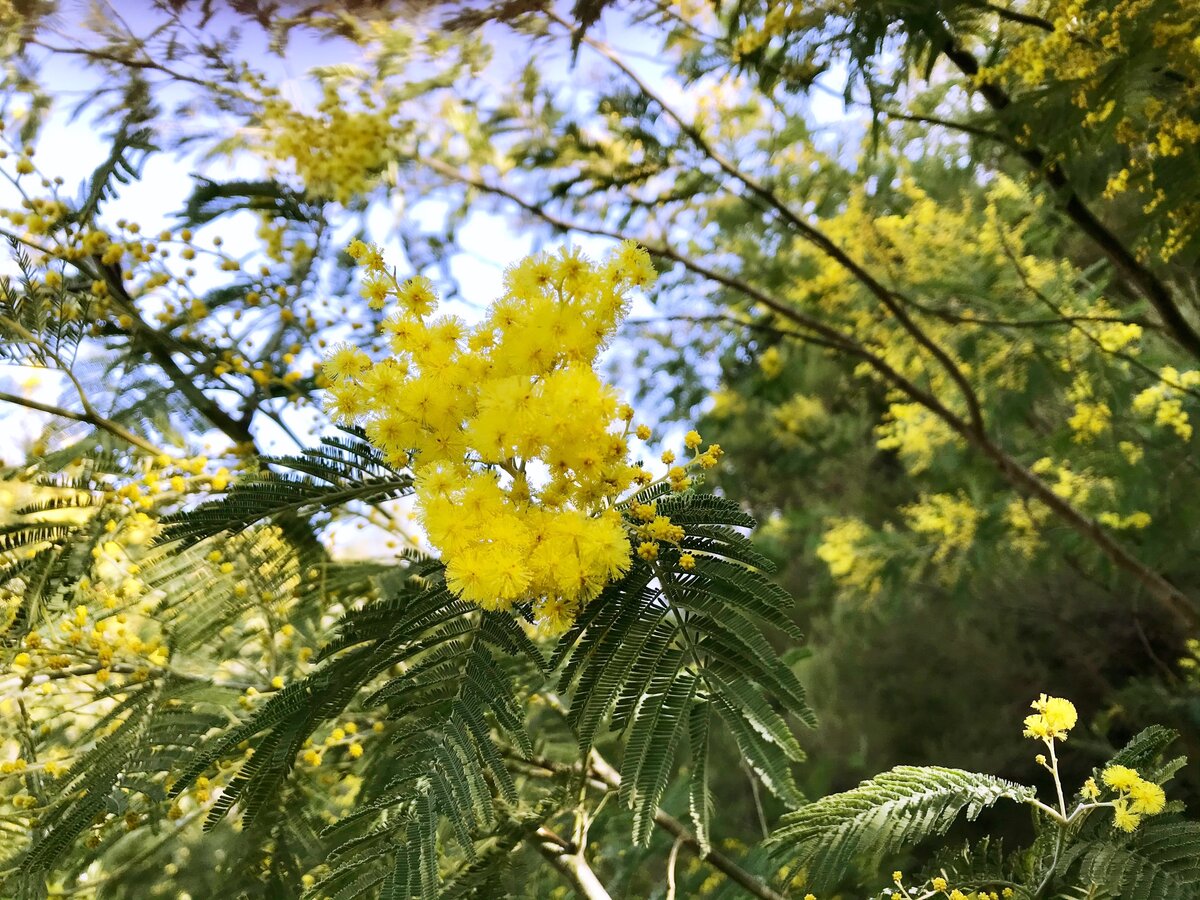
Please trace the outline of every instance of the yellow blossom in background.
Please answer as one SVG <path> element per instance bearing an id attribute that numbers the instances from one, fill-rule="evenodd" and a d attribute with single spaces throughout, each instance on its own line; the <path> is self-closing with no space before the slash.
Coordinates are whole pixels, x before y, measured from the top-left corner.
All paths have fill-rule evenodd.
<path id="1" fill-rule="evenodd" d="M 784 365 L 783 355 L 777 346 L 771 346 L 762 352 L 758 359 L 758 365 L 765 378 L 769 380 L 775 379 L 782 373 Z"/>
<path id="2" fill-rule="evenodd" d="M 922 405 L 915 403 L 893 402 L 889 406 L 882 422 L 876 427 L 877 445 L 880 449 L 895 451 L 911 474 L 918 474 L 929 468 L 937 452 L 944 446 L 956 445 L 959 441 L 944 422 Z"/>
<path id="3" fill-rule="evenodd" d="M 961 554 L 970 548 L 973 542 L 981 513 L 961 491 L 956 494 L 945 493 L 923 496 L 918 502 L 900 509 L 912 531 L 932 538 L 936 547 L 931 562 L 944 563 L 951 555 Z"/>
<path id="4" fill-rule="evenodd" d="M 882 589 L 881 573 L 883 568 L 883 560 L 870 545 L 874 532 L 861 520 L 853 518 L 833 518 L 828 521 L 826 529 L 816 551 L 818 557 L 828 566 L 831 577 L 846 591 L 873 597 Z"/>
<path id="5" fill-rule="evenodd" d="M 819 432 L 821 425 L 828 419 L 828 413 L 820 399 L 801 394 L 797 394 L 772 410 L 771 419 L 775 436 L 785 443 L 796 443 L 802 441 Z"/>
<path id="6" fill-rule="evenodd" d="M 1200 70 L 1193 38 L 1200 28 L 1200 8 L 1191 0 L 1175 0 L 1152 7 L 1149 0 L 1121 0 L 1111 3 L 1083 3 L 1078 0 L 1048 0 L 1038 6 L 1037 14 L 1049 27 L 1020 31 L 1020 39 L 974 76 L 977 84 L 1001 85 L 1018 102 L 1049 103 L 1038 115 L 1055 117 L 1057 129 L 1083 146 L 1094 140 L 1115 143 L 1121 151 L 1102 195 L 1110 201 L 1126 194 L 1147 215 L 1156 212 L 1161 220 L 1141 239 L 1138 251 L 1144 257 L 1151 252 L 1168 262 L 1193 241 L 1199 211 L 1193 193 L 1173 190 L 1180 177 L 1177 159 L 1194 155 L 1200 136 L 1191 89 Z M 1113 90 L 1114 71 L 1137 84 L 1146 83 L 1165 67 L 1176 76 L 1160 91 L 1122 91 L 1118 99 Z M 1069 101 L 1054 99 L 1058 92 L 1044 90 L 1047 84 L 1070 85 Z"/>
<path id="7" fill-rule="evenodd" d="M 1074 440 L 1079 443 L 1084 443 L 1093 439 L 1108 430 L 1111 419 L 1111 411 L 1107 403 L 1100 402 L 1076 402 L 1074 409 L 1074 413 L 1068 420 L 1068 424 L 1074 433 Z"/>
<path id="8" fill-rule="evenodd" d="M 1144 455 L 1144 448 L 1137 444 L 1130 441 L 1120 441 L 1118 444 L 1118 449 L 1129 465 L 1137 465 L 1142 459 Z"/>
<path id="9" fill-rule="evenodd" d="M 1102 524 L 1114 529 L 1121 530 L 1132 529 L 1136 530 L 1148 527 L 1151 523 L 1152 519 L 1150 515 L 1142 510 L 1125 516 L 1112 512 L 1103 512 L 1097 516 L 1097 520 Z"/>
<path id="10" fill-rule="evenodd" d="M 739 392 L 729 388 L 723 388 L 712 394 L 712 408 L 709 415 L 717 419 L 724 419 L 742 413 L 746 407 L 746 401 Z"/>
<path id="11" fill-rule="evenodd" d="M 1143 328 L 1135 323 L 1112 323 L 1098 329 L 1095 336 L 1101 347 L 1105 352 L 1114 353 L 1125 350 L 1141 339 Z"/>
<path id="12" fill-rule="evenodd" d="M 390 98 L 382 102 L 366 96 L 363 109 L 351 109 L 333 85 L 326 85 L 322 99 L 313 115 L 305 114 L 281 99 L 270 99 L 262 106 L 261 117 L 265 133 L 270 135 L 266 150 L 275 159 L 289 163 L 309 194 L 315 197 L 328 197 L 343 203 L 369 190 L 394 156 L 398 132 L 391 120 L 398 108 L 398 102 Z"/>
<path id="13" fill-rule="evenodd" d="M 1188 392 L 1200 386 L 1200 370 L 1187 370 L 1182 372 L 1168 365 L 1159 371 L 1160 381 L 1137 394 L 1132 400 L 1132 408 L 1135 413 L 1148 418 L 1152 416 L 1156 425 L 1173 431 L 1182 440 L 1189 441 L 1194 431 L 1188 413 L 1184 407 L 1184 398 Z"/>

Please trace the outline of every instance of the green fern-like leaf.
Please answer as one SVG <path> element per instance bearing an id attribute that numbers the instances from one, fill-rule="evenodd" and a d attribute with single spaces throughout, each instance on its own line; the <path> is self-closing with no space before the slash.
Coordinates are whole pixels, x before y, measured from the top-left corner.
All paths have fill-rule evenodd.
<path id="1" fill-rule="evenodd" d="M 985 891 L 1003 886 L 1010 890 L 1012 900 L 1032 900 L 1035 891 L 1031 888 L 1022 886 L 1021 881 L 1032 881 L 1035 885 L 1041 880 L 1030 872 L 1031 859 L 1028 853 L 1006 853 L 1002 841 L 986 836 L 981 839 L 956 846 L 949 846 L 937 852 L 934 864 L 926 868 L 930 875 L 941 875 L 961 890 L 976 888 Z"/>
<path id="2" fill-rule="evenodd" d="M 390 578 L 382 599 L 345 615 L 314 673 L 274 694 L 254 715 L 194 751 L 172 790 L 177 795 L 218 759 L 241 758 L 240 768 L 212 808 L 206 825 L 211 828 L 236 806 L 249 827 L 272 813 L 301 746 L 321 724 L 338 717 L 351 702 L 382 709 L 393 724 L 393 747 L 384 781 L 366 779 L 358 804 L 330 830 L 337 848 L 329 860 L 329 872 L 314 887 L 322 897 L 393 896 L 404 898 L 437 896 L 440 882 L 438 863 L 444 825 L 468 860 L 474 855 L 477 840 L 497 825 L 497 802 L 517 802 L 517 790 L 495 735 L 521 754 L 533 753 L 512 680 L 498 661 L 498 654 L 532 649 L 535 666 L 542 660 L 511 616 L 480 610 L 449 593 L 436 568 L 425 572 L 423 589 L 412 579 Z M 245 741 L 254 752 L 247 757 L 239 751 Z"/>
<path id="3" fill-rule="evenodd" d="M 133 112 L 111 136 L 112 143 L 108 156 L 94 171 L 88 183 L 87 189 L 72 217 L 75 221 L 88 222 L 103 201 L 111 199 L 116 195 L 118 184 L 128 184 L 140 177 L 141 168 L 148 155 L 158 149 L 153 142 L 153 129 L 142 124 L 144 117 Z"/>
<path id="4" fill-rule="evenodd" d="M 268 212 L 273 216 L 281 216 L 294 221 L 310 221 L 316 208 L 300 194 L 272 180 L 219 182 L 206 178 L 199 178 L 181 217 L 192 227 L 205 224 L 230 213 L 245 210 Z"/>
<path id="5" fill-rule="evenodd" d="M 986 808 L 1005 798 L 1021 803 L 1035 798 L 1034 789 L 988 775 L 948 768 L 901 766 L 861 783 L 857 788 L 821 799 L 785 816 L 781 826 L 772 836 L 770 841 L 795 861 L 796 868 L 806 871 L 810 891 L 831 891 L 854 864 L 864 860 L 874 866 L 887 855 L 945 833 L 961 813 L 973 820 Z"/>
<path id="6" fill-rule="evenodd" d="M 804 757 L 786 716 L 815 724 L 801 685 L 766 637 L 768 627 L 798 637 L 786 618 L 792 599 L 766 577 L 771 568 L 737 529 L 752 527 L 753 521 L 733 502 L 710 495 L 644 495 L 657 500 L 658 511 L 686 529 L 681 547 L 697 560 L 692 571 L 679 569 L 675 549 L 654 562 L 636 561 L 628 574 L 589 604 L 556 649 L 552 664 L 561 667 L 560 689 L 571 696 L 568 718 L 585 755 L 605 721 L 626 736 L 620 797 L 634 812 L 634 840 L 648 841 L 657 808 L 672 772 L 679 746 L 686 743 L 699 784 L 690 802 L 694 827 L 708 840 L 707 758 L 709 721 L 715 715 L 769 789 L 792 806 L 802 802 L 790 766 Z"/>
<path id="7" fill-rule="evenodd" d="M 1092 843 L 1083 855 L 1080 867 L 1081 878 L 1089 883 L 1112 890 L 1124 900 L 1177 900 L 1200 895 L 1200 823 L 1184 821 L 1174 816 L 1163 816 L 1146 820 L 1130 835 L 1107 828 L 1107 839 Z"/>
<path id="8" fill-rule="evenodd" d="M 206 502 L 167 519 L 161 543 L 179 541 L 186 547 L 219 534 L 238 532 L 256 523 L 268 521 L 283 525 L 297 520 L 306 522 L 313 516 L 353 502 L 378 503 L 398 497 L 410 489 L 412 477 L 387 465 L 379 451 L 357 435 L 348 438 L 325 438 L 319 446 L 296 456 L 262 459 L 263 472 L 237 480 L 222 498 Z"/>
<path id="9" fill-rule="evenodd" d="M 1121 765 L 1136 769 L 1146 777 L 1150 777 L 1149 770 L 1158 765 L 1164 752 L 1178 737 L 1178 732 L 1158 725 L 1153 725 L 1143 730 L 1136 735 L 1119 751 L 1114 756 L 1108 765 Z M 1152 779 L 1157 783 L 1161 783 L 1159 779 Z"/>

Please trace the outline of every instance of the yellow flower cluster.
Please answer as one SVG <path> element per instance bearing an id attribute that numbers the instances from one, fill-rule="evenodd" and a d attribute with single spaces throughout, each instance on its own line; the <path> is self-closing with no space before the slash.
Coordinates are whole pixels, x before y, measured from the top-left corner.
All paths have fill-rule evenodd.
<path id="1" fill-rule="evenodd" d="M 831 577 L 847 592 L 864 594 L 868 597 L 875 597 L 882 589 L 883 558 L 870 546 L 874 532 L 858 518 L 831 518 L 816 551 L 818 557 L 828 566 Z"/>
<path id="2" fill-rule="evenodd" d="M 1137 347 L 1130 345 L 1135 345 L 1141 338 L 1143 331 L 1142 327 L 1135 323 L 1128 323 L 1119 322 L 1106 324 L 1094 329 L 1093 335 L 1103 351 L 1110 353 L 1114 353 L 1126 350 L 1131 354 L 1136 353 Z"/>
<path id="3" fill-rule="evenodd" d="M 358 348 L 340 347 L 326 362 L 331 409 L 341 422 L 363 425 L 370 439 L 393 463 L 412 466 L 420 520 L 431 543 L 444 557 L 448 586 L 463 598 L 488 609 L 506 609 L 516 602 L 533 601 L 540 625 L 551 633 L 566 629 L 584 604 L 630 567 L 632 535 L 640 539 L 639 556 L 653 561 L 662 541 L 679 542 L 681 530 L 651 508 L 638 508 L 640 526 L 627 521 L 617 507 L 630 489 L 651 483 L 649 471 L 630 462 L 630 438 L 649 438 L 649 428 L 632 428 L 633 412 L 595 372 L 595 360 L 626 310 L 629 289 L 650 285 L 655 275 L 646 251 L 625 242 L 602 263 L 593 263 L 574 250 L 531 256 L 507 270 L 505 293 L 474 328 L 453 316 L 435 316 L 438 297 L 423 277 L 401 282 L 388 270 L 378 249 L 355 241 L 348 252 L 365 267 L 363 293 L 374 307 L 395 307 L 382 326 L 390 336 L 391 355 L 376 362 Z M 721 452 L 715 445 L 702 452 L 698 433 L 684 439 L 694 457 L 683 466 L 668 452 L 663 457 L 671 487 L 681 490 L 690 484 L 689 467 L 714 465 Z"/>
<path id="4" fill-rule="evenodd" d="M 1000 900 L 1014 897 L 1016 892 L 1009 886 L 998 891 L 981 888 L 968 893 L 956 888 L 951 888 L 947 878 L 940 876 L 933 877 L 923 885 L 905 885 L 902 871 L 892 871 L 891 876 L 895 891 L 888 891 L 893 897 L 925 900 L 937 896 L 943 896 L 951 900 Z"/>
<path id="5" fill-rule="evenodd" d="M 1148 527 L 1153 519 L 1146 511 L 1137 511 L 1125 516 L 1115 512 L 1107 511 L 1100 513 L 1097 517 L 1098 523 L 1117 530 L 1133 529 L 1138 530 Z"/>
<path id="6" fill-rule="evenodd" d="M 919 403 L 891 402 L 882 422 L 876 427 L 877 445 L 880 449 L 896 451 L 910 473 L 915 475 L 925 471 L 932 463 L 937 452 L 944 446 L 958 444 L 958 438 L 943 421 Z"/>
<path id="7" fill-rule="evenodd" d="M 1071 468 L 1069 462 L 1056 463 L 1051 457 L 1043 457 L 1034 462 L 1029 470 L 1047 482 L 1054 493 L 1078 507 L 1085 508 L 1091 503 L 1093 507 L 1103 500 L 1111 500 L 1115 492 L 1114 479 L 1096 474 L 1089 468 L 1077 473 Z M 1016 498 L 1010 501 L 1003 516 L 1011 529 L 1010 542 L 1027 557 L 1032 557 L 1040 546 L 1040 530 L 1051 517 L 1050 508 L 1037 499 Z M 1127 527 L 1144 527 L 1142 516 L 1134 514 Z M 1117 516 L 1117 522 L 1126 521 Z M 1104 520 L 1111 522 L 1111 515 Z"/>
<path id="8" fill-rule="evenodd" d="M 72 601 L 55 626 L 26 633 L 19 651 L 9 659 L 10 671 L 27 683 L 39 675 L 51 674 L 50 681 L 42 681 L 40 690 L 48 694 L 57 680 L 77 673 L 103 684 L 118 673 L 144 679 L 153 669 L 166 666 L 170 652 L 148 616 L 154 606 L 147 587 L 140 577 L 141 569 L 128 552 L 131 546 L 147 544 L 158 531 L 158 524 L 143 513 L 135 512 L 127 516 L 119 526 L 114 519 L 104 523 L 108 538 L 93 549 L 91 572 L 78 582 Z"/>
<path id="9" fill-rule="evenodd" d="M 1114 827 L 1127 832 L 1135 830 L 1140 823 L 1142 817 L 1156 815 L 1164 811 L 1166 804 L 1165 794 L 1161 786 L 1142 778 L 1136 770 L 1120 765 L 1109 765 L 1101 774 L 1102 782 L 1119 795 L 1111 804 L 1114 811 Z M 1090 783 L 1095 791 L 1094 780 Z"/>
<path id="10" fill-rule="evenodd" d="M 1180 439 L 1189 441 L 1194 431 L 1187 412 L 1183 406 L 1184 392 L 1200 387 L 1200 370 L 1187 370 L 1182 372 L 1170 366 L 1160 369 L 1160 382 L 1142 391 L 1133 398 L 1132 407 L 1134 412 L 1146 417 L 1153 415 L 1156 425 L 1173 430 Z"/>
<path id="11" fill-rule="evenodd" d="M 732 57 L 737 60 L 754 53 L 770 43 L 772 39 L 819 24 L 820 13 L 816 10 L 808 10 L 801 4 L 787 4 L 770 4 L 761 22 L 749 22 L 738 34 Z"/>
<path id="12" fill-rule="evenodd" d="M 1086 373 L 1078 373 L 1067 393 L 1067 399 L 1074 403 L 1074 412 L 1066 422 L 1072 430 L 1075 443 L 1089 443 L 1109 429 L 1111 418 L 1111 409 L 1107 403 L 1097 399 L 1092 378 Z"/>
<path id="13" fill-rule="evenodd" d="M 944 562 L 952 555 L 963 553 L 972 546 L 981 513 L 961 491 L 956 494 L 940 493 L 922 497 L 918 502 L 901 508 L 910 528 L 917 533 L 933 538 L 937 544 L 932 560 L 935 564 Z"/>
<path id="14" fill-rule="evenodd" d="M 1188 682 L 1195 684 L 1200 676 L 1200 639 L 1190 638 L 1185 641 L 1186 655 L 1177 660 L 1178 666 L 1185 671 Z"/>
<path id="15" fill-rule="evenodd" d="M 798 444 L 819 433 L 823 424 L 828 419 L 828 413 L 823 402 L 819 398 L 807 396 L 803 394 L 796 394 L 778 406 L 772 413 L 773 433 L 784 444 Z"/>
<path id="16" fill-rule="evenodd" d="M 1111 419 L 1111 410 L 1107 403 L 1099 402 L 1080 401 L 1076 402 L 1073 414 L 1068 419 L 1068 424 L 1074 433 L 1073 438 L 1077 443 L 1086 443 L 1103 433 L 1108 429 Z"/>
<path id="17" fill-rule="evenodd" d="M 758 365 L 766 380 L 773 380 L 781 374 L 785 365 L 783 355 L 777 346 L 772 346 L 767 348 L 758 358 Z"/>
<path id="18" fill-rule="evenodd" d="M 345 203 L 369 190 L 380 173 L 396 155 L 395 141 L 398 133 L 390 122 L 398 107 L 397 100 L 385 100 L 376 107 L 369 95 L 360 99 L 367 101 L 363 110 L 351 110 L 333 85 L 326 85 L 322 99 L 314 115 L 306 115 L 281 99 L 273 98 L 264 103 L 261 115 L 264 128 L 269 137 L 268 152 L 277 159 L 290 162 L 309 195 L 318 198 L 329 198 Z"/>
<path id="19" fill-rule="evenodd" d="M 1078 0 L 1046 0 L 1038 14 L 1052 24 L 1050 29 L 1022 29 L 1006 56 L 977 74 L 977 83 L 1003 83 L 1013 92 L 1035 98 L 1048 85 L 1057 82 L 1068 90 L 1069 103 L 1059 103 L 1044 112 L 1053 113 L 1057 131 L 1085 147 L 1098 139 L 1114 139 L 1123 149 L 1124 164 L 1110 176 L 1104 195 L 1110 199 L 1132 191 L 1141 202 L 1144 214 L 1160 212 L 1162 220 L 1156 241 L 1146 240 L 1140 249 L 1144 255 L 1155 249 L 1162 260 L 1169 260 L 1194 240 L 1200 209 L 1192 195 L 1172 189 L 1188 177 L 1180 172 L 1181 166 L 1192 164 L 1200 135 L 1194 92 L 1190 87 L 1200 75 L 1200 57 L 1195 48 L 1195 36 L 1200 30 L 1200 7 L 1192 0 L 1115 0 L 1105 3 L 1089 3 Z M 1159 89 L 1141 92 L 1121 88 L 1157 80 Z M 1114 99 L 1114 72 L 1121 72 L 1129 81 L 1116 83 L 1121 102 Z"/>
<path id="20" fill-rule="evenodd" d="M 1077 712 L 1073 704 L 1068 700 L 1042 694 L 1031 705 L 1036 712 L 1024 719 L 1024 736 L 1047 741 L 1056 740 L 1065 740 L 1069 731 L 1074 727 L 1077 721 Z"/>

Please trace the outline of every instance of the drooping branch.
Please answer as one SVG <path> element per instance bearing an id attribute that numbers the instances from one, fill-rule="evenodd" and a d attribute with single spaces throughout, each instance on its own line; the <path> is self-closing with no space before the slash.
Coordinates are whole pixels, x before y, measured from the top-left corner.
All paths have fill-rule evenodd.
<path id="1" fill-rule="evenodd" d="M 929 353 L 946 372 L 963 396 L 972 428 L 982 430 L 984 426 L 982 407 L 972 386 L 957 363 L 929 334 L 912 320 L 895 291 L 887 287 L 832 239 L 795 210 L 761 181 L 738 167 L 711 143 L 694 123 L 688 121 L 607 45 L 589 37 L 584 37 L 583 42 L 601 55 L 625 75 L 647 99 L 659 108 L 701 152 L 728 176 L 777 213 L 784 223 L 799 234 L 808 243 L 840 266 L 873 295 L 922 349 Z M 570 25 L 563 19 L 551 13 L 551 17 L 564 26 Z"/>
<path id="2" fill-rule="evenodd" d="M 662 829 L 673 836 L 680 845 L 701 858 L 759 900 L 785 900 L 784 896 L 747 871 L 714 847 L 705 856 L 697 839 L 685 825 L 661 809 L 655 812 L 654 822 Z M 620 774 L 600 754 L 593 750 L 589 759 L 589 773 L 613 791 L 619 790 L 621 781 Z"/>
<path id="3" fill-rule="evenodd" d="M 228 413 L 196 383 L 194 378 L 184 372 L 174 358 L 170 340 L 147 323 L 123 284 L 120 273 L 110 267 L 98 265 L 98 275 L 104 279 L 111 294 L 132 321 L 131 338 L 141 338 L 148 352 L 175 388 L 186 397 L 200 414 L 237 444 L 255 448 L 255 439 L 247 418 L 236 418 Z"/>
<path id="4" fill-rule="evenodd" d="M 1101 525 L 1058 494 L 1044 480 L 1014 458 L 987 433 L 891 366 L 884 358 L 849 335 L 738 277 L 709 267 L 666 244 L 656 244 L 618 230 L 571 221 L 502 186 L 490 184 L 479 177 L 466 174 L 441 161 L 425 158 L 422 163 L 441 175 L 473 188 L 508 200 L 555 228 L 614 239 L 639 241 L 652 255 L 680 264 L 695 275 L 743 295 L 799 329 L 791 337 L 819 343 L 866 363 L 884 382 L 933 413 L 983 457 L 1020 494 L 1042 501 L 1062 522 L 1090 542 L 1117 568 L 1128 573 L 1190 632 L 1200 631 L 1200 612 L 1189 597 L 1111 536 Z"/>
<path id="5" fill-rule="evenodd" d="M 1011 141 L 1014 150 L 1057 194 L 1063 212 L 1095 245 L 1107 257 L 1114 267 L 1153 306 L 1176 343 L 1200 360 L 1200 333 L 1187 319 L 1178 305 L 1169 286 L 1152 270 L 1138 259 L 1130 249 L 1088 206 L 1080 196 L 1061 167 L 1035 146 L 1024 146 Z M 943 28 L 938 38 L 944 55 L 975 84 L 977 90 L 997 113 L 1002 113 L 1012 105 L 1012 99 L 1002 87 L 994 82 L 978 79 L 981 67 L 973 54 L 961 46 L 950 32 Z"/>
<path id="6" fill-rule="evenodd" d="M 656 809 L 654 817 L 655 824 L 673 837 L 681 846 L 746 890 L 752 896 L 761 900 L 786 900 L 783 896 L 758 877 L 741 867 L 735 860 L 712 847 L 706 855 L 694 834 L 680 821 L 661 809 Z M 619 790 L 621 781 L 620 773 L 594 748 L 589 756 L 586 783 L 589 788 L 602 792 L 614 792 Z M 511 759 L 524 771 L 539 777 L 552 777 L 556 775 L 580 775 L 580 769 L 550 760 L 536 758 L 529 761 L 514 754 Z M 557 697 L 546 695 L 547 702 L 565 715 L 565 709 Z M 562 841 L 559 852 L 574 850 L 572 845 Z"/>

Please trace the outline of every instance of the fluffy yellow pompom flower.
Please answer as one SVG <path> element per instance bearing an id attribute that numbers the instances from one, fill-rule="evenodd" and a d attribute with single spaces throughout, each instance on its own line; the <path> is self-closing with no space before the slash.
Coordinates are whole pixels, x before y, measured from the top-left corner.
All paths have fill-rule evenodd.
<path id="1" fill-rule="evenodd" d="M 1037 712 L 1024 720 L 1024 736 L 1045 740 L 1057 739 L 1065 740 L 1069 731 L 1074 727 L 1077 721 L 1077 712 L 1070 700 L 1042 695 L 1030 705 Z"/>
<path id="2" fill-rule="evenodd" d="M 1102 772 L 1102 780 L 1109 787 L 1115 790 L 1123 792 L 1128 791 L 1142 780 L 1136 771 L 1127 767 L 1119 765 L 1111 765 Z"/>
<path id="3" fill-rule="evenodd" d="M 1145 780 L 1141 780 L 1130 788 L 1129 795 L 1132 810 L 1138 814 L 1149 815 L 1156 815 L 1164 810 L 1166 803 L 1165 793 L 1161 786 Z"/>
<path id="4" fill-rule="evenodd" d="M 390 357 L 375 362 L 351 348 L 338 347 L 326 364 L 332 414 L 344 424 L 360 425 L 393 464 L 412 466 L 420 522 L 444 561 L 447 585 L 459 596 L 486 609 L 500 610 L 529 601 L 547 632 L 565 631 L 584 604 L 631 567 L 633 525 L 616 509 L 631 489 L 648 482 L 645 471 L 631 462 L 627 443 L 633 412 L 595 372 L 596 359 L 626 311 L 628 290 L 650 284 L 654 272 L 645 250 L 626 242 L 603 262 L 593 263 L 574 250 L 531 256 L 506 271 L 506 292 L 474 328 L 454 316 L 437 315 L 438 298 L 430 281 L 420 276 L 401 283 L 384 267 L 371 267 L 371 285 L 385 285 Z M 678 541 L 683 534 L 664 519 L 655 530 Z M 355 244 L 350 255 L 366 260 L 367 247 Z"/>
<path id="5" fill-rule="evenodd" d="M 1143 816 L 1154 816 L 1166 809 L 1166 797 L 1162 787 L 1145 779 L 1134 769 L 1120 765 L 1110 765 L 1101 772 L 1101 779 L 1106 786 L 1118 793 L 1118 797 L 1112 804 L 1114 812 L 1113 827 L 1130 833 L 1136 829 Z M 1088 779 L 1093 786 L 1092 796 L 1098 794 L 1093 781 Z"/>
<path id="6" fill-rule="evenodd" d="M 1135 830 L 1140 823 L 1141 817 L 1135 813 L 1129 810 L 1124 800 L 1119 800 L 1114 803 L 1114 818 L 1113 823 L 1114 827 L 1126 832 L 1131 832 Z"/>

